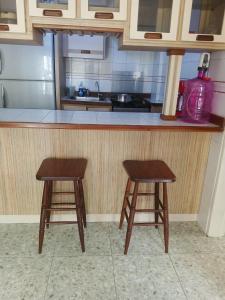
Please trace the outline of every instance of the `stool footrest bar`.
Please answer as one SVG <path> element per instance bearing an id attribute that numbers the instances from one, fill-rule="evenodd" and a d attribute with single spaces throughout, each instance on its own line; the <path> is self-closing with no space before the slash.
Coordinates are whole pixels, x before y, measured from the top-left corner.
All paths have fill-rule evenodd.
<path id="1" fill-rule="evenodd" d="M 45 211 L 74 211 L 77 209 L 75 208 L 46 208 Z"/>
<path id="2" fill-rule="evenodd" d="M 156 223 L 154 222 L 155 223 L 148 222 L 150 223 L 133 223 L 134 226 L 151 226 L 162 225 L 165 223 L 161 222 Z"/>
<path id="3" fill-rule="evenodd" d="M 163 210 L 164 208 L 163 204 L 160 199 L 158 199 L 159 203 L 159 205 L 160 205 Z"/>
<path id="4" fill-rule="evenodd" d="M 62 224 L 77 224 L 77 221 L 52 221 L 44 223 L 47 224 L 59 224 L 57 225 Z"/>
<path id="5" fill-rule="evenodd" d="M 63 202 L 59 203 L 51 203 L 51 205 L 76 205 L 76 203 L 72 203 Z"/>
<path id="6" fill-rule="evenodd" d="M 163 216 L 160 212 L 158 213 L 162 221 L 164 221 L 164 217 Z"/>
<path id="7" fill-rule="evenodd" d="M 153 196 L 156 194 L 154 193 L 146 193 L 142 192 L 144 193 L 141 192 L 136 194 L 138 195 L 136 196 Z M 129 196 L 133 196 L 133 193 L 129 193 Z"/>
<path id="8" fill-rule="evenodd" d="M 62 195 L 60 194 L 67 195 L 72 195 L 76 194 L 73 192 L 68 192 L 64 191 L 66 192 L 52 192 L 53 195 Z"/>
<path id="9" fill-rule="evenodd" d="M 131 205 L 128 199 L 127 200 L 127 204 L 129 208 L 130 209 L 131 209 Z"/>
<path id="10" fill-rule="evenodd" d="M 161 209 L 156 210 L 154 209 L 135 209 L 135 212 L 150 212 L 154 213 L 157 212 L 155 213 L 163 212 L 163 210 Z"/>
<path id="11" fill-rule="evenodd" d="M 127 212 L 125 210 L 125 216 L 127 221 L 127 223 L 129 218 Z"/>

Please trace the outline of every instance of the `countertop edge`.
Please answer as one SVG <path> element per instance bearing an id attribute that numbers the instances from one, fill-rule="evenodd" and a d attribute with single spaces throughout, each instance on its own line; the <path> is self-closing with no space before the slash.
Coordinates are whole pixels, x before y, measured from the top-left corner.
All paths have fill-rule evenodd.
<path id="1" fill-rule="evenodd" d="M 223 132 L 224 128 L 220 127 L 210 126 L 204 127 L 198 126 L 192 125 L 194 126 L 188 126 L 158 125 L 122 125 L 100 124 L 76 124 L 62 123 L 58 124 L 54 123 L 50 123 L 28 122 L 7 122 L 0 121 L 0 128 L 29 128 L 52 129 L 63 129 L 96 130 L 101 130 L 136 131 L 178 131 L 201 132 Z"/>

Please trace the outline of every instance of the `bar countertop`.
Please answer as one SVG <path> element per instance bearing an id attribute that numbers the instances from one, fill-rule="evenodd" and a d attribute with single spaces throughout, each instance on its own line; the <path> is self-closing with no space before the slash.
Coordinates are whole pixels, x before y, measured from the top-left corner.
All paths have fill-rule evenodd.
<path id="1" fill-rule="evenodd" d="M 172 121 L 165 121 L 160 119 L 160 114 L 140 113 L 109 112 L 70 111 L 29 109 L 18 109 L 0 108 L 0 128 L 32 128 L 67 129 L 94 129 L 128 130 L 142 130 L 146 131 L 159 130 L 192 131 L 218 132 L 223 131 L 223 128 L 212 123 L 203 124 L 187 123 L 180 120 Z"/>

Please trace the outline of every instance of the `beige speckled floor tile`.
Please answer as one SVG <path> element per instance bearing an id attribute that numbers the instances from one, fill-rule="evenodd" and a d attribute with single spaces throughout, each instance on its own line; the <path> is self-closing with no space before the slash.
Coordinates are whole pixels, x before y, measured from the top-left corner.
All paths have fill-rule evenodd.
<path id="1" fill-rule="evenodd" d="M 9 230 L 0 230 L 0 245 L 1 243 L 0 252 L 0 257 L 7 256 L 27 257 L 34 256 L 39 256 L 38 251 L 38 232 L 39 228 L 38 225 L 31 224 L 27 225 L 21 224 L 17 224 L 17 226 L 9 225 Z M 42 255 L 53 256 L 54 251 L 57 237 L 57 232 L 52 228 L 45 231 L 45 236 Z"/>
<path id="2" fill-rule="evenodd" d="M 0 300 L 87 300 L 115 300 L 141 300 L 160 299 L 218 300 L 225 299 L 225 256 L 224 252 L 225 246 L 225 238 L 207 238 L 195 222 L 170 223 L 170 255 L 164 254 L 164 249 L 162 229 L 158 230 L 147 227 L 135 227 L 132 236 L 128 256 L 123 255 L 126 230 L 126 224 L 120 232 L 116 223 L 88 223 L 88 227 L 85 231 L 86 254 L 82 254 L 76 225 L 56 226 L 51 226 L 46 232 L 43 249 L 43 255 L 37 255 L 38 243 L 38 224 L 0 224 Z"/>
<path id="3" fill-rule="evenodd" d="M 171 259 L 176 270 L 188 299 L 193 300 L 218 300 L 225 299 L 225 253 L 221 254 L 180 254 L 172 255 Z"/>
<path id="4" fill-rule="evenodd" d="M 169 253 L 198 253 L 199 249 L 198 244 L 199 244 L 199 240 L 205 237 L 204 234 L 199 227 L 196 222 L 172 222 L 170 223 L 170 227 L 169 234 L 170 232 L 169 243 Z M 159 231 L 161 236 L 162 240 L 164 239 L 163 234 L 163 227 L 160 227 Z"/>
<path id="5" fill-rule="evenodd" d="M 86 249 L 85 253 L 82 253 L 80 243 L 79 237 L 78 230 L 77 226 L 61 226 L 59 233 L 58 231 L 58 236 L 54 256 L 70 256 L 85 255 L 89 255 L 104 256 L 111 255 L 111 249 L 109 235 L 109 224 L 105 223 L 87 223 L 87 227 L 84 231 L 85 239 L 85 249 Z"/>
<path id="6" fill-rule="evenodd" d="M 116 256 L 113 258 L 114 262 L 114 272 L 118 298 L 121 300 L 136 300 L 140 299 L 144 300 L 153 299 L 164 299 L 168 300 L 181 299 L 186 299 L 178 279 L 168 255 L 160 255 L 152 257 L 140 256 Z"/>
<path id="7" fill-rule="evenodd" d="M 169 251 L 171 254 L 200 253 L 221 253 L 225 248 L 225 238 L 217 238 L 207 237 L 198 225 L 197 222 L 175 222 L 170 224 L 170 236 Z M 163 241 L 163 231 L 160 227 L 160 234 Z"/>
<path id="8" fill-rule="evenodd" d="M 43 300 L 46 291 L 48 279 L 52 258 L 48 257 L 43 257 L 39 256 L 34 258 L 15 258 L 17 257 L 0 258 L 0 300 Z"/>
<path id="9" fill-rule="evenodd" d="M 150 227 L 134 227 L 133 230 L 129 247 L 128 255 L 155 255 L 164 253 L 163 244 L 157 229 Z M 110 234 L 112 253 L 114 255 L 123 255 L 124 251 L 124 247 L 127 227 L 124 223 L 122 230 L 118 229 L 118 223 L 114 223 L 110 225 Z"/>
<path id="10" fill-rule="evenodd" d="M 113 273 L 113 267 L 112 258 L 108 256 L 104 257 L 104 256 L 99 257 L 95 256 L 79 256 L 75 257 L 56 257 L 54 258 L 45 300 L 70 300 L 74 299 L 85 300 L 116 300 L 116 294 Z"/>

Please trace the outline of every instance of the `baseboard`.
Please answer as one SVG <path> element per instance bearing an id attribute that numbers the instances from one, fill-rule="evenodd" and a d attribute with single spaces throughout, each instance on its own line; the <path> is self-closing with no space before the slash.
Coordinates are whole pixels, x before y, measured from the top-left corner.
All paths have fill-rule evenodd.
<path id="1" fill-rule="evenodd" d="M 39 223 L 39 215 L 0 215 L 0 223 Z M 90 214 L 88 215 L 87 216 L 87 221 L 90 222 L 118 222 L 121 215 L 117 214 Z M 169 219 L 172 222 L 178 222 L 197 221 L 197 214 L 170 214 Z M 153 221 L 153 216 L 151 216 L 144 214 L 140 214 L 136 216 L 135 220 L 138 222 L 144 222 Z M 71 220 L 71 215 L 66 214 L 68 215 L 54 215 L 51 220 L 59 221 L 66 220 Z"/>

